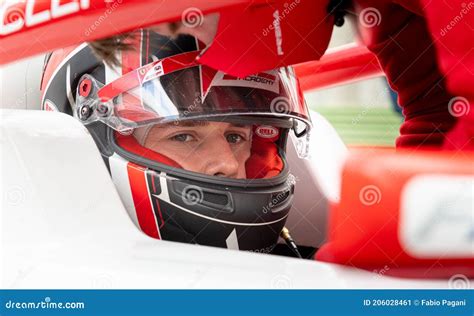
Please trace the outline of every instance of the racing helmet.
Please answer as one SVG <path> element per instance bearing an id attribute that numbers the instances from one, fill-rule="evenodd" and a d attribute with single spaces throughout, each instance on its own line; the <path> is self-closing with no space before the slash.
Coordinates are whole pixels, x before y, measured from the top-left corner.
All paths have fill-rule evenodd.
<path id="1" fill-rule="evenodd" d="M 295 178 L 290 174 L 285 154 L 286 143 L 290 132 L 295 134 L 298 140 L 298 152 L 305 157 L 311 123 L 298 82 L 291 68 L 287 67 L 239 78 L 215 70 L 198 63 L 204 47 L 194 36 L 182 35 L 172 38 L 158 34 L 150 29 L 140 29 L 126 39 L 128 48 L 116 52 L 120 65 L 112 66 L 99 59 L 87 44 L 58 50 L 46 56 L 41 86 L 43 110 L 64 112 L 75 117 L 85 125 L 98 147 L 124 205 L 136 226 L 147 235 L 159 239 L 267 253 L 273 249 L 284 226 L 294 197 Z M 203 172 L 187 169 L 171 155 L 164 153 L 159 142 L 146 141 L 156 133 L 182 126 L 196 126 L 218 124 L 237 127 L 248 131 L 244 176 L 230 176 L 222 172 Z M 197 154 L 197 148 L 202 144 L 198 141 L 191 144 L 186 157 L 198 161 L 215 160 L 226 147 L 217 141 L 211 144 L 212 151 Z M 236 137 L 230 137 L 231 144 Z"/>

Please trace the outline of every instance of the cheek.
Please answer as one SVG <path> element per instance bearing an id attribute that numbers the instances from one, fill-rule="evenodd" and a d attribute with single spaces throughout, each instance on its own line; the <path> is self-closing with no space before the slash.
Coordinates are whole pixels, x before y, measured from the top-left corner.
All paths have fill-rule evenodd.
<path id="1" fill-rule="evenodd" d="M 173 160 L 177 163 L 184 169 L 189 171 L 198 172 L 202 172 L 202 163 L 203 159 L 196 158 L 202 156 L 198 148 L 194 148 L 185 144 L 180 144 L 173 141 L 161 141 L 158 146 L 156 143 L 151 149 Z"/>
<path id="2" fill-rule="evenodd" d="M 239 167 L 240 166 L 245 168 L 245 162 L 247 161 L 251 154 L 251 142 L 246 142 L 246 143 L 239 147 L 234 150 L 234 155 L 236 159 L 239 163 Z"/>
<path id="3" fill-rule="evenodd" d="M 237 161 L 239 166 L 238 169 L 238 173 L 237 178 L 244 179 L 248 178 L 247 177 L 246 170 L 246 162 L 249 158 L 251 154 L 251 144 L 250 141 L 247 145 L 247 143 L 243 145 L 235 151 L 234 150 L 234 155 Z"/>

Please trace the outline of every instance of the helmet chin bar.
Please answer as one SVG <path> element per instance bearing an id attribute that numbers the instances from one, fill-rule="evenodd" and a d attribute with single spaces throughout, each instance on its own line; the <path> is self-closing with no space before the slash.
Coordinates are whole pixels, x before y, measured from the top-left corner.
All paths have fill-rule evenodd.
<path id="1" fill-rule="evenodd" d="M 272 251 L 286 222 L 294 196 L 294 189 L 295 179 L 291 175 L 284 183 L 265 188 L 248 188 L 244 190 L 233 190 L 225 186 L 219 186 L 203 181 L 176 178 L 165 173 L 148 170 L 146 174 L 148 184 L 148 191 L 143 193 L 143 199 L 149 199 L 156 205 L 160 205 L 161 218 L 157 218 L 161 236 L 166 236 L 167 240 L 257 252 L 267 253 Z"/>

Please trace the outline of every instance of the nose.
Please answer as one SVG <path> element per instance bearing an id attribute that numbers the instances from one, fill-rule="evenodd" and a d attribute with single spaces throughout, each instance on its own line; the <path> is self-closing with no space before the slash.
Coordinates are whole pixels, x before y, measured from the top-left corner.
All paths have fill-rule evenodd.
<path id="1" fill-rule="evenodd" d="M 208 175 L 229 177 L 230 178 L 237 178 L 239 173 L 239 163 L 235 156 L 229 143 L 223 137 L 218 140 L 216 139 L 207 147 L 211 147 L 206 151 L 206 156 L 202 158 L 206 160 L 204 173 Z"/>

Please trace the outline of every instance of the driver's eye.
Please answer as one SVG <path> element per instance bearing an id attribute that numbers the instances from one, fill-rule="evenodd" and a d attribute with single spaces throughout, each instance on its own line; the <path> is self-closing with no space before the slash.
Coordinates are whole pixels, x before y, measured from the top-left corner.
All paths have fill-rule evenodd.
<path id="1" fill-rule="evenodd" d="M 226 136 L 227 141 L 232 144 L 238 143 L 242 141 L 243 141 L 243 137 L 241 135 L 237 134 L 230 134 Z"/>
<path id="2" fill-rule="evenodd" d="M 193 140 L 193 136 L 189 134 L 186 134 L 182 133 L 184 134 L 179 134 L 172 137 L 171 138 L 172 140 L 180 142 L 186 142 L 191 141 Z"/>

